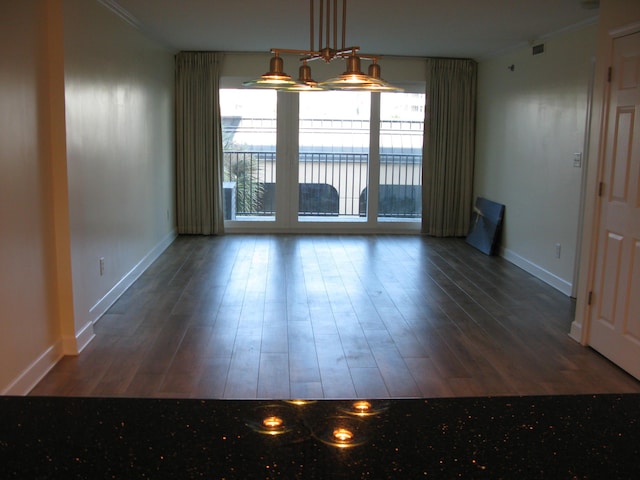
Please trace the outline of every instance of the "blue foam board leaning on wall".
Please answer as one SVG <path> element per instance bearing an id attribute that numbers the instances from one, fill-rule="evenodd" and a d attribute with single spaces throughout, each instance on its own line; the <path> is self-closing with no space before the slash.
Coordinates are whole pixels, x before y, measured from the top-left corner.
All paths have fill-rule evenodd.
<path id="1" fill-rule="evenodd" d="M 487 255 L 495 255 L 498 247 L 504 214 L 505 206 L 481 197 L 477 197 L 472 215 L 471 224 L 466 240 L 468 244 L 476 248 Z"/>

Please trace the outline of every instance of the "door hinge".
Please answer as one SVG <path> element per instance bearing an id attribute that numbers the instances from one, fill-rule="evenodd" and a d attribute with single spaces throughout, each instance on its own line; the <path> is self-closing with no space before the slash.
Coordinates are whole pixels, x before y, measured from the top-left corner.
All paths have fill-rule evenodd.
<path id="1" fill-rule="evenodd" d="M 593 292 L 589 290 L 587 300 L 587 305 L 590 306 L 592 305 L 593 296 Z"/>
<path id="2" fill-rule="evenodd" d="M 607 77 L 607 81 L 610 83 L 612 80 L 612 66 L 608 67 Z"/>
<path id="3" fill-rule="evenodd" d="M 599 182 L 598 191 L 598 195 L 600 198 L 603 194 L 604 190 L 604 182 Z"/>

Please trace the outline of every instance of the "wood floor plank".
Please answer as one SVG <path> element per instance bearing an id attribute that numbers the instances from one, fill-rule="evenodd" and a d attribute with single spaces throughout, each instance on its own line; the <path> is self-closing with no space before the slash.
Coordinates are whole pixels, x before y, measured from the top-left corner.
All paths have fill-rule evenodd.
<path id="1" fill-rule="evenodd" d="M 303 382 L 291 381 L 290 390 L 292 399 L 319 399 L 324 398 L 324 395 L 321 381 L 309 382 Z"/>
<path id="2" fill-rule="evenodd" d="M 386 386 L 383 378 L 378 368 L 376 367 L 355 367 L 350 369 L 356 393 L 358 398 L 378 399 L 381 398 L 390 398 L 391 396 Z"/>
<path id="3" fill-rule="evenodd" d="M 253 335 L 237 335 L 234 346 L 224 392 L 224 398 L 238 398 L 242 399 L 257 398 L 257 390 L 260 365 L 260 351 L 261 337 L 258 333 Z"/>
<path id="4" fill-rule="evenodd" d="M 337 334 L 315 334 L 315 341 L 317 348 L 317 354 L 321 380 L 323 388 L 323 397 L 335 399 L 340 398 L 355 398 L 356 394 L 351 375 L 350 369 L 347 363 L 345 355 L 339 335 Z"/>
<path id="5" fill-rule="evenodd" d="M 419 397 L 420 393 L 419 389 L 404 360 L 398 351 L 392 346 L 385 345 L 372 348 L 376 363 L 390 396 L 394 398 Z"/>
<path id="6" fill-rule="evenodd" d="M 434 364 L 429 358 L 423 357 L 410 357 L 404 360 L 414 380 L 420 391 L 420 396 L 428 398 L 437 397 L 454 397 L 453 391 L 447 383 L 439 374 Z"/>
<path id="7" fill-rule="evenodd" d="M 78 357 L 65 357 L 32 389 L 32 395 L 76 395 L 226 398 L 337 398 L 440 397 L 486 395 L 533 395 L 640 392 L 640 383 L 592 350 L 576 343 L 567 336 L 574 315 L 576 302 L 502 258 L 487 256 L 468 246 L 462 239 L 442 239 L 419 236 L 367 235 L 230 235 L 222 236 L 179 236 L 94 325 L 95 338 Z"/>
<path id="8" fill-rule="evenodd" d="M 290 348 L 289 353 L 289 369 L 291 382 L 303 383 L 320 382 L 320 373 L 315 346 L 308 345 L 306 348 Z"/>
<path id="9" fill-rule="evenodd" d="M 261 399 L 287 399 L 291 398 L 289 374 L 289 359 L 287 353 L 278 353 L 262 352 L 260 358 L 260 362 L 257 397 Z"/>
<path id="10" fill-rule="evenodd" d="M 262 326 L 262 332 L 261 353 L 288 353 L 288 322 L 281 320 L 274 320 L 272 321 L 265 321 Z"/>
<path id="11" fill-rule="evenodd" d="M 127 386 L 124 392 L 124 396 L 129 397 L 156 397 L 161 396 L 160 394 L 161 386 L 164 381 L 165 375 L 164 373 L 146 373 L 136 372 Z"/>
<path id="12" fill-rule="evenodd" d="M 231 357 L 217 356 L 204 359 L 197 387 L 191 396 L 199 398 L 224 398 L 225 387 L 231 362 Z"/>

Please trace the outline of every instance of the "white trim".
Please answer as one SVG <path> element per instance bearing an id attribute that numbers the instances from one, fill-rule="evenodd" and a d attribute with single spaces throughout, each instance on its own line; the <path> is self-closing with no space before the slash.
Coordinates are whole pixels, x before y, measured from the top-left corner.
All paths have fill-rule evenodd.
<path id="1" fill-rule="evenodd" d="M 143 30 L 142 24 L 137 17 L 136 17 L 123 7 L 115 0 L 96 0 L 100 3 L 129 24 L 142 32 Z"/>
<path id="2" fill-rule="evenodd" d="M 87 322 L 87 324 L 77 333 L 75 338 L 76 348 L 76 355 L 83 351 L 86 346 L 92 341 L 95 336 L 92 322 Z"/>
<path id="3" fill-rule="evenodd" d="M 532 47 L 537 44 L 553 40 L 556 37 L 598 24 L 599 16 L 594 16 L 580 22 L 567 26 L 555 31 L 544 34 L 539 37 L 532 40 L 519 42 L 514 44 L 489 53 L 474 59 L 478 62 L 481 62 L 493 59 L 500 56 L 511 54 L 519 50 Z"/>
<path id="4" fill-rule="evenodd" d="M 134 15 L 126 9 L 116 0 L 97 0 L 97 2 L 106 8 L 122 20 L 147 37 L 164 47 L 173 51 L 177 52 L 176 48 L 172 45 L 168 44 L 166 40 L 157 35 L 153 31 L 149 29 Z"/>
<path id="5" fill-rule="evenodd" d="M 584 335 L 582 324 L 580 324 L 575 321 L 573 321 L 571 325 L 571 328 L 568 336 L 577 342 L 586 345 L 584 341 L 583 335 Z"/>
<path id="6" fill-rule="evenodd" d="M 610 84 L 604 80 L 606 69 L 611 65 L 613 43 L 614 39 L 635 33 L 640 31 L 640 21 L 609 29 L 607 37 L 598 38 L 598 50 L 602 50 L 602 57 L 596 57 L 596 71 L 594 88 L 593 92 L 599 111 L 598 115 L 592 118 L 593 124 L 590 128 L 589 134 L 594 144 L 589 153 L 589 160 L 593 162 L 587 174 L 587 191 L 584 208 L 584 225 L 582 235 L 582 249 L 580 261 L 580 269 L 584 272 L 578 280 L 578 291 L 575 318 L 571 326 L 570 337 L 583 345 L 589 345 L 589 339 L 591 319 L 591 312 L 588 303 L 588 292 L 592 290 L 594 283 L 595 267 L 598 251 L 598 234 L 600 226 L 600 219 L 599 198 L 597 192 L 597 187 L 602 175 L 601 171 L 603 167 L 603 151 L 606 142 L 604 136 L 606 132 L 609 104 Z"/>
<path id="7" fill-rule="evenodd" d="M 609 36 L 613 39 L 636 33 L 640 30 L 640 22 L 636 22 L 624 26 L 612 29 L 609 32 Z"/>
<path id="8" fill-rule="evenodd" d="M 95 336 L 92 322 L 88 322 L 73 336 L 69 336 L 63 335 L 61 339 L 62 340 L 63 354 L 71 356 L 77 355 L 92 341 Z"/>
<path id="9" fill-rule="evenodd" d="M 141 260 L 103 297 L 89 310 L 90 318 L 90 323 L 95 323 L 118 299 L 140 276 L 164 251 L 175 239 L 177 234 L 174 230 L 166 236 Z"/>
<path id="10" fill-rule="evenodd" d="M 581 182 L 577 232 L 576 237 L 576 250 L 574 258 L 574 264 L 573 283 L 571 296 L 576 299 L 578 295 L 580 268 L 581 266 L 580 261 L 582 254 L 583 233 L 585 221 L 585 209 L 588 181 L 588 161 L 590 157 L 591 133 L 591 128 L 593 113 L 593 105 L 596 65 L 595 64 L 596 59 L 592 56 L 588 86 L 588 96 L 587 109 L 585 119 L 585 132 L 583 141 Z"/>
<path id="11" fill-rule="evenodd" d="M 572 292 L 572 283 L 563 279 L 525 258 L 506 248 L 501 248 L 500 253 L 503 258 L 526 271 L 536 277 L 568 296 L 570 296 Z"/>
<path id="12" fill-rule="evenodd" d="M 592 25 L 597 25 L 600 16 L 596 15 L 582 21 L 559 29 L 540 36 L 540 37 L 530 42 L 531 47 L 532 46 L 538 43 L 552 39 L 558 36 L 585 28 Z"/>
<path id="13" fill-rule="evenodd" d="M 47 349 L 22 372 L 5 390 L 1 392 L 1 395 L 18 395 L 23 396 L 28 394 L 56 364 L 63 357 L 63 341 L 60 339 Z"/>
<path id="14" fill-rule="evenodd" d="M 366 186 L 367 190 L 366 203 L 367 223 L 374 228 L 377 221 L 378 214 L 380 183 L 380 142 L 381 104 L 381 94 L 379 92 L 370 94 L 369 151 L 368 178 Z"/>
<path id="15" fill-rule="evenodd" d="M 89 313 L 94 314 L 94 320 L 88 322 L 73 336 L 61 336 L 53 345 L 48 348 L 35 360 L 14 380 L 2 391 L 0 395 L 27 395 L 46 375 L 64 355 L 77 355 L 92 341 L 95 336 L 93 324 L 119 297 L 160 255 L 177 237 L 177 233 L 173 231 L 163 239 L 106 295 L 91 309 Z"/>

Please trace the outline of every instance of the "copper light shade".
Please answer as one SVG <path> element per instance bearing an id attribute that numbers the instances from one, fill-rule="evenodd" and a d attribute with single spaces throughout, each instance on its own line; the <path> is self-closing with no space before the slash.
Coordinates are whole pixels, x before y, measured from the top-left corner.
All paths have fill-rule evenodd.
<path id="1" fill-rule="evenodd" d="M 378 63 L 376 58 L 374 58 L 368 68 L 368 76 L 380 82 L 380 86 L 376 86 L 375 89 L 379 91 L 392 92 L 400 92 L 404 89 L 392 85 L 381 78 L 381 69 Z"/>
<path id="2" fill-rule="evenodd" d="M 244 87 L 257 88 L 268 88 L 292 91 L 338 90 L 395 91 L 403 91 L 380 78 L 380 68 L 376 61 L 380 56 L 358 54 L 360 47 L 356 46 L 345 47 L 346 27 L 346 0 L 342 0 L 342 47 L 337 47 L 338 19 L 338 0 L 320 0 L 318 12 L 318 40 L 319 50 L 314 49 L 314 28 L 316 24 L 314 0 L 310 0 L 310 50 L 285 49 L 273 48 L 269 71 L 257 79 L 243 83 Z M 323 82 L 316 82 L 312 80 L 311 71 L 306 62 L 321 59 L 328 63 L 335 59 L 347 59 L 347 70 L 341 75 Z M 279 55 L 281 53 L 297 54 L 302 56 L 298 81 L 294 81 L 284 73 L 283 61 Z M 360 63 L 361 59 L 373 61 L 366 76 L 360 69 Z M 326 18 L 326 37 L 323 37 L 324 29 L 324 22 Z M 323 47 L 323 38 L 325 42 Z"/>
<path id="3" fill-rule="evenodd" d="M 348 89 L 352 90 L 357 89 L 364 89 L 380 84 L 377 80 L 361 72 L 360 67 L 360 58 L 352 53 L 347 59 L 347 68 L 345 72 L 339 76 L 325 81 L 319 84 L 322 89 L 333 90 Z"/>
<path id="4" fill-rule="evenodd" d="M 312 79 L 311 74 L 311 69 L 308 65 L 305 58 L 299 68 L 299 74 L 298 78 L 292 85 L 281 88 L 277 88 L 280 90 L 297 92 L 310 91 L 320 91 L 325 90 L 317 85 L 319 83 Z"/>
<path id="5" fill-rule="evenodd" d="M 287 87 L 295 84 L 296 82 L 288 75 L 283 70 L 283 60 L 277 53 L 270 59 L 270 70 L 257 79 L 248 82 L 244 82 L 244 86 L 255 88 L 278 88 Z"/>

